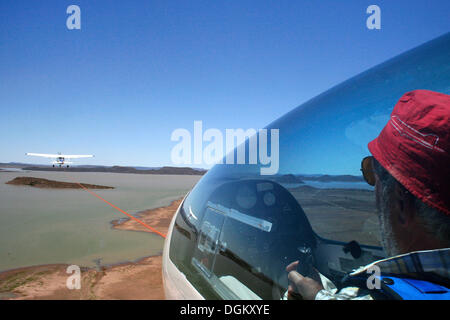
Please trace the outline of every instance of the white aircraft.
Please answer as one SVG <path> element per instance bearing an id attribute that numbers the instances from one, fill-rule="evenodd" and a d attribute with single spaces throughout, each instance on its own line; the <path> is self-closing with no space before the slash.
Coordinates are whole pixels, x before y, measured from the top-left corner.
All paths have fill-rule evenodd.
<path id="1" fill-rule="evenodd" d="M 56 154 L 50 154 L 30 153 L 26 153 L 26 155 L 31 156 L 43 157 L 48 158 L 52 158 L 56 159 L 56 160 L 52 162 L 53 167 L 55 167 L 55 165 L 59 165 L 59 167 L 61 167 L 65 164 L 68 168 L 70 163 L 71 164 L 74 162 L 66 161 L 66 159 L 90 158 L 94 157 L 94 155 L 65 155 L 60 153 Z"/>

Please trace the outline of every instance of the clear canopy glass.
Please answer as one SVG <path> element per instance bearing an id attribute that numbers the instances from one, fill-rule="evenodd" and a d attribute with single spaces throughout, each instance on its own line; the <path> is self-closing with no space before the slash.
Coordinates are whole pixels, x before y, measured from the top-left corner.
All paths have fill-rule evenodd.
<path id="1" fill-rule="evenodd" d="M 388 120 L 395 104 L 404 93 L 418 89 L 426 89 L 450 94 L 450 33 L 441 37 L 403 54 L 342 83 L 305 103 L 269 125 L 266 129 L 279 129 L 279 172 L 275 175 L 261 175 L 262 164 L 217 164 L 205 175 L 186 198 L 176 219 L 170 246 L 170 258 L 205 298 L 238 299 L 284 299 L 287 285 L 286 265 L 299 259 L 303 274 L 312 266 L 335 284 L 355 268 L 385 256 L 381 247 L 373 187 L 364 182 L 360 170 L 361 160 L 369 154 L 367 143 L 376 138 Z"/>

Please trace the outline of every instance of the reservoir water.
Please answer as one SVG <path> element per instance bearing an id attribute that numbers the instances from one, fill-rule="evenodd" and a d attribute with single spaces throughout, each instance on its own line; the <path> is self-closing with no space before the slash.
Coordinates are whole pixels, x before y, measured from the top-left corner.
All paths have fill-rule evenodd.
<path id="1" fill-rule="evenodd" d="M 30 176 L 60 181 L 88 183 L 116 187 L 111 190 L 93 190 L 99 195 L 113 204 L 131 214 L 147 209 L 168 205 L 171 201 L 184 196 L 200 178 L 200 176 L 99 173 L 59 172 L 27 172 L 0 172 L 0 271 L 32 265 L 66 263 L 92 267 L 98 264 L 106 265 L 126 261 L 133 261 L 141 257 L 158 254 L 162 251 L 164 239 L 153 233 L 127 231 L 111 229 L 111 221 L 125 216 L 84 190 L 72 189 L 43 189 L 26 186 L 7 185 L 6 182 L 18 176 Z"/>

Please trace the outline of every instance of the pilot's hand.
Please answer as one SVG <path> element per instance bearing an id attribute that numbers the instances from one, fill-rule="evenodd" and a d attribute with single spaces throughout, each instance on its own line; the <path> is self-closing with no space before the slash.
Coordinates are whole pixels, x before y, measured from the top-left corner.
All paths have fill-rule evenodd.
<path id="1" fill-rule="evenodd" d="M 299 261 L 295 261 L 287 266 L 286 269 L 288 273 L 289 284 L 288 289 L 288 298 L 290 299 L 295 298 L 296 294 L 300 294 L 303 299 L 308 300 L 314 300 L 318 292 L 323 289 L 323 287 L 320 281 L 320 278 L 317 272 L 315 273 L 314 278 L 307 277 L 302 275 L 296 271 Z"/>

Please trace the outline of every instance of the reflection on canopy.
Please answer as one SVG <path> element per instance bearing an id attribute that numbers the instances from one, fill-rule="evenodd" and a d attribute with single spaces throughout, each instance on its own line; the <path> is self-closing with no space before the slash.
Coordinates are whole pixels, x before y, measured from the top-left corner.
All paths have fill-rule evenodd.
<path id="1" fill-rule="evenodd" d="M 450 33 L 386 62 L 343 83 L 312 99 L 269 125 L 268 129 L 279 129 L 280 167 L 277 175 L 261 176 L 259 165 L 216 165 L 203 177 L 185 200 L 176 219 L 170 247 L 170 258 L 206 298 L 246 298 L 281 299 L 287 288 L 286 265 L 296 260 L 307 260 L 322 274 L 336 283 L 355 268 L 381 258 L 384 254 L 380 246 L 378 219 L 373 188 L 364 183 L 360 171 L 361 160 L 369 154 L 366 144 L 377 136 L 387 122 L 397 100 L 406 92 L 418 89 L 426 89 L 449 94 L 450 89 Z"/>

